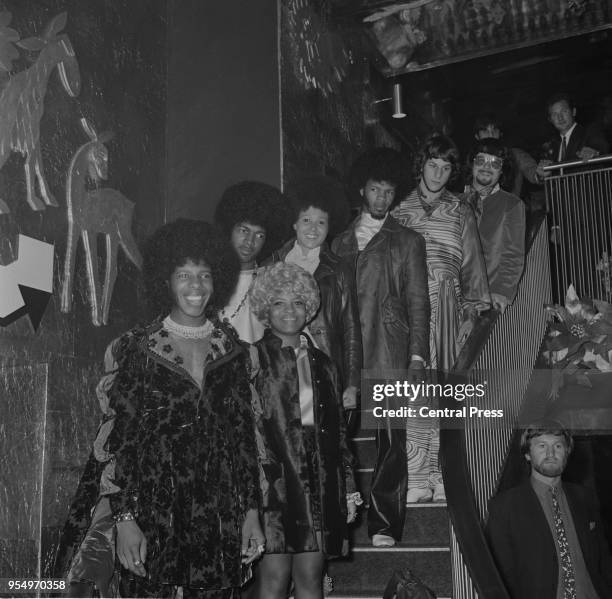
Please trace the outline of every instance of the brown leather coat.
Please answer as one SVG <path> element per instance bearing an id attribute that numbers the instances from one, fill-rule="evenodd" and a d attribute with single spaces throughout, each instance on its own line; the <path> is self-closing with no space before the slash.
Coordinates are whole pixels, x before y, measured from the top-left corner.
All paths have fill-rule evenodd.
<path id="1" fill-rule="evenodd" d="M 320 263 L 314 273 L 314 277 L 319 286 L 321 297 L 321 307 L 308 327 L 317 346 L 333 360 L 338 368 L 343 389 L 351 385 L 359 389 L 362 363 L 362 349 L 360 325 L 354 277 L 350 264 L 340 258 L 329 250 L 325 243 L 320 250 Z M 284 261 L 287 255 L 294 245 L 295 240 L 291 240 L 280 249 L 274 252 L 269 262 Z"/>
<path id="2" fill-rule="evenodd" d="M 370 241 L 363 251 L 359 252 L 355 232 L 359 217 L 333 241 L 332 250 L 342 258 L 348 259 L 354 266 L 362 335 L 364 369 L 403 369 L 408 367 L 411 355 L 418 355 L 427 361 L 429 357 L 429 339 L 430 313 L 425 246 L 425 242 L 421 235 L 401 225 L 389 214 L 381 229 Z"/>

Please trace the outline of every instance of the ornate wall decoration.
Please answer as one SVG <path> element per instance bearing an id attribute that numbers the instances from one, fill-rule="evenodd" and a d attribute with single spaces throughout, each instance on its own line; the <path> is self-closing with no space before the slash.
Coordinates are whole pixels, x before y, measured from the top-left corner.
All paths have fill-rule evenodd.
<path id="1" fill-rule="evenodd" d="M 326 10 L 324 3 L 319 2 L 318 9 L 311 0 L 288 0 L 287 5 L 288 30 L 289 42 L 288 49 L 290 56 L 288 63 L 293 65 L 296 79 L 300 81 L 305 89 L 319 89 L 324 96 L 337 92 L 341 83 L 346 77 L 352 58 L 351 54 L 344 44 L 341 36 L 329 28 L 325 18 Z"/>
<path id="2" fill-rule="evenodd" d="M 54 245 L 50 244 L 22 235 L 18 235 L 18 244 L 17 259 L 7 266 L 0 265 L 0 326 L 8 326 L 16 320 L 27 314 L 34 330 L 37 330 L 51 295 L 53 286 Z"/>
<path id="3" fill-rule="evenodd" d="M 61 297 L 61 312 L 69 312 L 72 306 L 73 284 L 77 243 L 80 234 L 85 249 L 92 323 L 97 326 L 107 324 L 112 295 L 117 275 L 117 254 L 120 246 L 133 264 L 140 268 L 142 264 L 142 257 L 131 232 L 134 204 L 120 192 L 111 188 L 97 186 L 108 177 L 108 151 L 104 143 L 112 137 L 110 133 L 97 134 L 89 122 L 83 118 L 80 124 L 90 140 L 77 150 L 72 159 L 68 173 L 66 187 L 66 201 L 69 225 Z M 97 234 L 105 234 L 106 263 L 103 285 L 100 289 L 98 271 Z M 88 179 L 96 186 L 93 190 L 87 190 Z"/>
<path id="4" fill-rule="evenodd" d="M 612 27 L 612 6 L 608 0 L 415 0 L 411 2 L 391 5 L 364 18 L 368 31 L 384 60 L 381 70 L 389 75 L 418 70 L 485 55 Z"/>
<path id="5" fill-rule="evenodd" d="M 12 16 L 8 12 L 0 13 L 0 70 L 10 71 L 13 60 L 19 55 L 12 43 L 25 50 L 39 53 L 33 65 L 11 77 L 0 94 L 0 169 L 4 165 L 12 152 L 18 152 L 26 158 L 24 164 L 28 203 L 33 210 L 43 210 L 46 206 L 58 206 L 46 182 L 40 146 L 40 122 L 44 109 L 44 101 L 50 75 L 57 67 L 64 90 L 72 97 L 80 93 L 80 72 L 73 47 L 67 35 L 62 33 L 68 16 L 65 12 L 58 15 L 50 21 L 41 35 L 20 40 L 16 31 L 7 27 Z M 10 212 L 8 205 L 0 198 L 0 215 Z M 36 179 L 42 199 L 38 198 L 35 191 Z"/>

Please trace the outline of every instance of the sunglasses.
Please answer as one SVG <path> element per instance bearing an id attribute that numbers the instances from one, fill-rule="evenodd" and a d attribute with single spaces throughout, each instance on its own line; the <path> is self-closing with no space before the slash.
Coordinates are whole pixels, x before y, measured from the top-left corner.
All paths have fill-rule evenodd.
<path id="1" fill-rule="evenodd" d="M 478 167 L 482 167 L 488 164 L 495 170 L 501 170 L 503 166 L 503 159 L 499 158 L 489 158 L 479 155 L 474 158 L 473 163 Z"/>

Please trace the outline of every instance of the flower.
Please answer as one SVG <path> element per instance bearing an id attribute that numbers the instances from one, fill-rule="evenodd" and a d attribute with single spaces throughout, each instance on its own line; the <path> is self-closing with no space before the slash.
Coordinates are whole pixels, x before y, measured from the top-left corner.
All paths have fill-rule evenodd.
<path id="1" fill-rule="evenodd" d="M 586 299 L 581 301 L 571 284 L 566 295 L 565 306 L 555 305 L 546 305 L 546 311 L 557 319 L 550 324 L 544 343 L 545 348 L 543 354 L 553 368 L 569 373 L 574 373 L 578 370 L 612 371 L 612 305 L 603 301 Z"/>

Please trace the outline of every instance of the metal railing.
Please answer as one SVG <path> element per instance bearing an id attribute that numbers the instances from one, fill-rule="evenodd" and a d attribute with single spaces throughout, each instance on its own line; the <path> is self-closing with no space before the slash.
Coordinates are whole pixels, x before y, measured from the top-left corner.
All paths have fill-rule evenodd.
<path id="1" fill-rule="evenodd" d="M 573 284 L 579 296 L 611 300 L 612 212 L 612 154 L 594 158 L 588 161 L 574 161 L 550 165 L 544 169 L 550 173 L 545 182 L 545 189 L 551 241 L 551 265 L 554 302 L 563 302 L 569 284 Z"/>
<path id="2" fill-rule="evenodd" d="M 468 418 L 465 430 L 441 429 L 441 460 L 452 525 L 453 585 L 455 599 L 473 599 L 480 596 L 486 599 L 508 599 L 489 552 L 483 531 L 488 501 L 494 493 L 501 473 L 524 396 L 546 327 L 546 316 L 543 305 L 550 302 L 551 295 L 547 227 L 543 221 L 527 254 L 525 269 L 515 301 L 503 315 L 492 313 L 483 318 L 471 336 L 472 346 L 468 343 L 457 359 L 455 370 L 470 371 L 474 383 L 486 372 L 489 379 L 486 407 L 505 409 L 504 425 L 488 428 L 473 425 Z"/>

